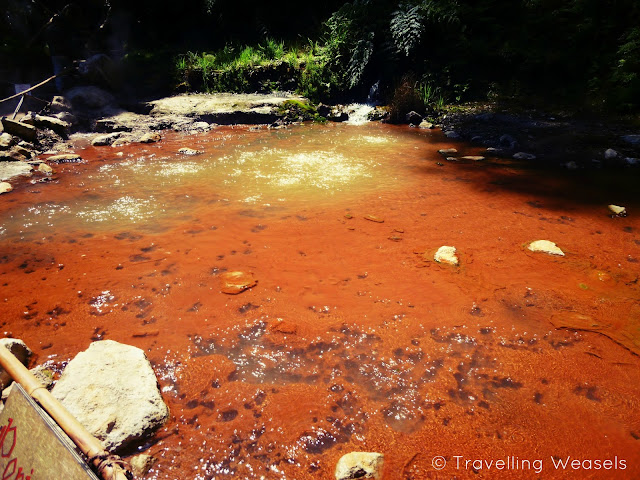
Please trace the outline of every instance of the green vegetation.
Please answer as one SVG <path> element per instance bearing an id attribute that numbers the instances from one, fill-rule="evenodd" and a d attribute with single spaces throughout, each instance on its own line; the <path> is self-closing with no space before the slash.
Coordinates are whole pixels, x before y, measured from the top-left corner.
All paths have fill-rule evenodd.
<path id="1" fill-rule="evenodd" d="M 265 92 L 275 90 L 296 91 L 316 101 L 364 100 L 372 84 L 378 83 L 383 102 L 407 96 L 406 78 L 412 78 L 413 88 L 430 111 L 449 103 L 499 98 L 598 110 L 637 112 L 640 107 L 640 7 L 638 0 L 476 0 L 333 0 L 303 3 L 286 0 L 274 2 L 218 0 L 168 4 L 159 9 L 154 1 L 90 0 L 74 7 L 62 0 L 53 0 L 46 5 L 22 0 L 9 0 L 5 15 L 0 20 L 0 28 L 7 33 L 0 45 L 0 63 L 8 68 L 22 68 L 29 49 L 45 58 L 52 49 L 73 59 L 87 58 L 91 53 L 123 50 L 131 64 L 137 58 L 160 76 L 165 69 L 132 52 L 152 52 L 153 61 L 167 64 L 174 70 L 172 82 L 183 90 L 200 91 Z M 58 36 L 56 44 L 55 30 L 74 34 Z M 37 62 L 50 68 L 46 60 Z"/>
<path id="2" fill-rule="evenodd" d="M 214 52 L 195 53 L 191 52 L 177 57 L 175 67 L 180 87 L 189 90 L 200 90 L 208 92 L 266 92 L 282 90 L 295 90 L 307 97 L 318 100 L 327 94 L 328 83 L 324 77 L 326 62 L 324 50 L 313 43 L 302 46 L 296 45 L 286 48 L 284 42 L 268 39 L 259 45 L 238 47 L 233 45 L 226 45 L 221 49 Z"/>

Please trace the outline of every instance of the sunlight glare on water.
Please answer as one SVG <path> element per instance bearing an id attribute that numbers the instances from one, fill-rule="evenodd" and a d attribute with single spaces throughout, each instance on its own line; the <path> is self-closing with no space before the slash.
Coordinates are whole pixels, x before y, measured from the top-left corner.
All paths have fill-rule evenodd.
<path id="1" fill-rule="evenodd" d="M 235 131 L 231 132 L 220 130 L 197 137 L 204 154 L 187 158 L 176 153 L 186 138 L 178 134 L 170 134 L 151 151 L 147 149 L 121 157 L 105 158 L 99 168 L 88 166 L 89 171 L 79 182 L 68 176 L 61 179 L 69 190 L 77 192 L 63 207 L 52 211 L 30 208 L 14 217 L 22 222 L 22 229 L 36 233 L 44 229 L 63 225 L 69 229 L 102 229 L 101 224 L 109 223 L 111 228 L 125 228 L 129 225 L 147 226 L 179 216 L 198 208 L 212 209 L 244 204 L 266 207 L 276 204 L 290 207 L 329 201 L 348 201 L 380 189 L 399 188 L 414 180 L 409 172 L 417 160 L 416 151 L 429 145 L 418 135 L 408 135 L 379 125 L 362 127 L 313 125 L 282 130 Z M 10 219 L 2 227 L 3 231 L 16 230 Z"/>

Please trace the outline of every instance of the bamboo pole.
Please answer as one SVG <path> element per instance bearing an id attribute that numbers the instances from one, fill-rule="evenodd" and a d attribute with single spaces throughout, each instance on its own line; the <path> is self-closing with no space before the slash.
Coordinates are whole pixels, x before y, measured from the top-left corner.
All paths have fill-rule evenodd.
<path id="1" fill-rule="evenodd" d="M 87 431 L 84 427 L 29 371 L 7 348 L 0 344 L 0 365 L 14 380 L 22 385 L 27 393 L 42 406 L 42 407 L 63 430 L 94 465 L 101 477 L 105 480 L 129 480 L 133 478 L 132 474 L 124 468 L 118 458 L 109 454 L 104 448 L 101 442 Z"/>
<path id="2" fill-rule="evenodd" d="M 25 90 L 21 92 L 15 94 L 9 97 L 0 100 L 0 103 L 16 98 L 32 91 L 43 85 L 56 78 L 60 74 L 57 74 L 50 77 L 36 85 Z M 60 72 L 63 73 L 65 72 Z"/>

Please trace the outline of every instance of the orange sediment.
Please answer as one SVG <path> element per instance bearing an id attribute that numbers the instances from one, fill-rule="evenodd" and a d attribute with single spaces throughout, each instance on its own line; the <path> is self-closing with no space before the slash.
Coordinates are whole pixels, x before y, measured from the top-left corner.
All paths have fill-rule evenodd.
<path id="1" fill-rule="evenodd" d="M 237 193 L 202 177 L 201 164 L 216 147 L 221 162 L 248 141 L 285 151 L 311 136 L 316 126 L 295 133 L 222 129 L 193 138 L 168 133 L 160 144 L 121 148 L 133 169 L 140 158 L 147 159 L 134 178 L 117 177 L 123 184 L 141 182 L 125 192 L 105 189 L 103 176 L 120 165 L 112 147 L 82 151 L 87 165 L 60 166 L 59 183 L 19 185 L 2 199 L 1 308 L 4 334 L 22 338 L 35 351 L 38 363 L 62 364 L 95 340 L 107 338 L 143 348 L 154 365 L 172 419 L 146 446 L 158 460 L 145 479 L 200 478 L 332 478 L 337 459 L 351 450 L 383 452 L 386 479 L 449 478 L 640 478 L 639 437 L 640 359 L 632 345 L 638 340 L 640 231 L 637 200 L 615 186 L 600 189 L 598 182 L 533 171 L 502 161 L 438 164 L 438 149 L 451 147 L 438 132 L 372 125 L 348 133 L 373 137 L 367 144 L 383 146 L 376 138 L 389 135 L 399 152 L 392 169 L 381 158 L 368 176 L 365 163 L 347 170 L 365 184 L 361 190 L 348 183 L 330 193 L 285 193 L 297 182 L 347 181 L 333 152 L 348 157 L 359 146 L 341 142 L 321 159 L 334 170 L 325 180 L 290 175 L 314 167 L 314 158 L 295 154 L 288 164 L 287 181 Z M 227 272 L 250 272 L 258 283 L 236 295 L 221 294 L 220 276 Z M 194 159 L 155 163 L 155 158 L 183 147 L 199 148 L 207 153 Z M 528 251 L 527 245 L 538 238 L 553 241 L 565 252 L 564 258 Z M 455 246 L 460 262 L 458 268 L 431 260 L 441 245 Z M 609 218 L 606 206 L 614 201 L 626 205 L 629 217 Z M 82 223 L 87 215 L 68 215 L 64 207 L 90 213 L 104 222 Z M 187 183 L 159 173 L 186 171 L 196 175 Z M 135 191 L 157 191 L 148 204 L 136 203 Z M 116 216 L 133 203 L 143 218 Z M 576 468 L 557 464 L 567 458 L 592 461 Z M 447 465 L 437 472 L 432 460 L 443 455 Z M 91 202 L 107 196 L 106 206 L 90 208 Z M 336 127 L 331 132 L 340 138 L 348 127 Z M 37 220 L 52 228 L 24 226 Z M 144 175 L 152 175 L 152 186 L 142 185 Z M 268 143 L 277 134 L 286 146 Z M 373 212 L 384 224 L 364 219 Z M 233 165 L 223 172 L 232 183 Z M 262 191 L 262 199 L 241 201 Z M 261 169 L 264 179 L 279 174 Z M 467 147 L 468 155 L 483 153 Z M 626 343 L 615 336 L 634 337 Z"/>

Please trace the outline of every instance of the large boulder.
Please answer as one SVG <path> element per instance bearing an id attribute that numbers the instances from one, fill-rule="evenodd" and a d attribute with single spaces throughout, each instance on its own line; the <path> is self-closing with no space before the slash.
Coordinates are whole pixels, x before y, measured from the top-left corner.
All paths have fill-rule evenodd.
<path id="1" fill-rule="evenodd" d="M 87 350 L 78 354 L 67 366 L 52 393 L 91 433 L 102 441 L 106 449 L 112 452 L 120 450 L 143 439 L 165 423 L 169 415 L 169 410 L 161 397 L 156 378 L 149 362 L 141 349 L 109 340 L 92 342 Z"/>
<path id="2" fill-rule="evenodd" d="M 65 97 L 70 101 L 74 108 L 78 108 L 101 109 L 115 104 L 115 97 L 106 91 L 94 86 L 78 86 L 80 87 L 75 87 L 65 93 Z"/>
<path id="3" fill-rule="evenodd" d="M 3 117 L 1 120 L 2 125 L 5 132 L 31 142 L 36 141 L 37 137 L 37 130 L 34 126 L 20 122 L 16 121 Z"/>
<path id="4" fill-rule="evenodd" d="M 44 128 L 52 130 L 62 136 L 66 136 L 70 124 L 60 119 L 55 117 L 38 115 L 30 112 L 30 114 L 25 116 L 22 120 L 22 122 L 42 129 Z"/>

